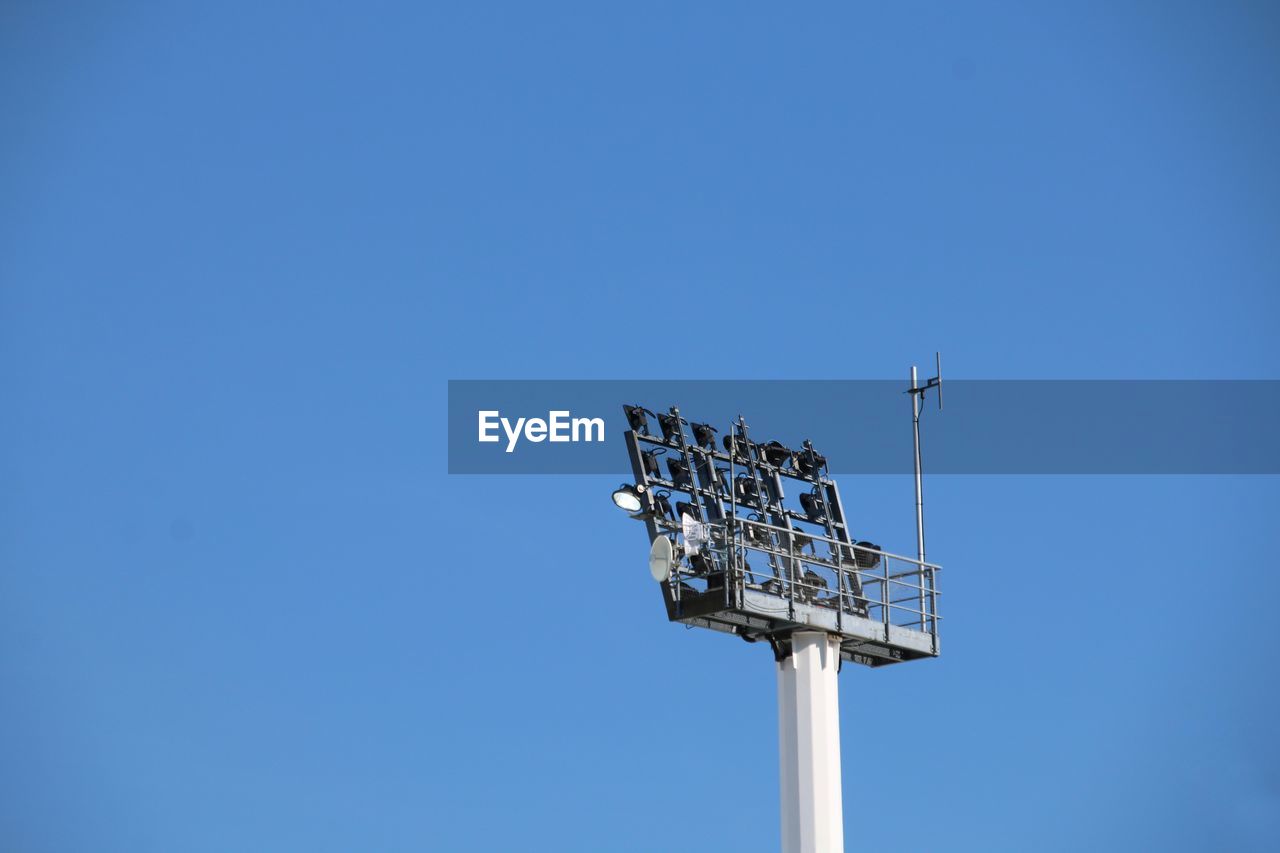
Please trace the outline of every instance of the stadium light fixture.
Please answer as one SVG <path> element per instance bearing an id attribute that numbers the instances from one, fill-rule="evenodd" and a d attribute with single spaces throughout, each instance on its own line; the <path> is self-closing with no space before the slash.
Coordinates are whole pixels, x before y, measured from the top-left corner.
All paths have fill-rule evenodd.
<path id="1" fill-rule="evenodd" d="M 810 442 L 806 439 L 801 450 L 795 456 L 797 469 L 807 477 L 818 476 L 827 464 L 826 458 L 815 451 Z"/>
<path id="2" fill-rule="evenodd" d="M 914 431 L 917 558 L 885 552 L 871 541 L 854 539 L 826 459 L 807 438 L 798 451 L 777 440 L 754 443 L 741 415 L 731 424 L 717 449 L 715 427 L 684 420 L 675 406 L 661 416 L 639 406 L 623 406 L 630 429 L 624 436 L 636 485 L 623 484 L 612 495 L 615 503 L 645 523 L 650 539 L 649 571 L 660 590 L 669 621 L 716 630 L 770 646 L 777 665 L 783 843 L 783 852 L 843 850 L 837 674 L 841 660 L 874 667 L 939 656 L 938 566 L 925 562 L 919 431 L 921 403 L 926 392 L 936 388 L 941 403 L 940 357 L 937 377 L 921 384 L 913 367 L 910 388 Z M 784 506 L 785 483 L 797 484 L 803 515 Z M 747 559 L 749 554 L 769 567 L 756 573 Z M 657 455 L 665 455 L 669 479 L 662 479 Z M 649 416 L 656 417 L 661 435 L 649 434 Z"/>
<path id="3" fill-rule="evenodd" d="M 642 494 L 643 487 L 638 488 L 634 485 L 622 484 L 612 493 L 613 502 L 620 508 L 631 513 L 639 512 L 643 506 Z"/>
<path id="4" fill-rule="evenodd" d="M 706 423 L 693 423 L 691 426 L 695 444 L 700 447 L 706 449 L 714 449 L 716 428 Z"/>
<path id="5" fill-rule="evenodd" d="M 648 417 L 654 414 L 644 407 L 636 405 L 624 405 L 623 408 L 631 430 L 639 434 L 645 435 L 649 435 Z"/>
<path id="6" fill-rule="evenodd" d="M 760 446 L 760 450 L 769 464 L 779 467 L 784 467 L 792 456 L 792 451 L 779 442 L 775 440 Z"/>
<path id="7" fill-rule="evenodd" d="M 825 522 L 827 518 L 826 505 L 818 494 L 811 492 L 801 494 L 799 499 L 808 520 L 816 524 L 821 524 Z"/>
<path id="8" fill-rule="evenodd" d="M 664 441 L 670 444 L 680 445 L 682 419 L 676 414 L 661 414 L 657 416 Z"/>

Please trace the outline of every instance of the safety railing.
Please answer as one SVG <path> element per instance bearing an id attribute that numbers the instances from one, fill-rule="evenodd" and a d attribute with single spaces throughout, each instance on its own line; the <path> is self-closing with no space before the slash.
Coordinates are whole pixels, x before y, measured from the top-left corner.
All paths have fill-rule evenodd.
<path id="1" fill-rule="evenodd" d="M 937 575 L 941 567 L 865 545 L 855 544 L 754 520 L 735 518 L 704 525 L 709 538 L 704 544 L 684 543 L 684 556 L 672 577 L 678 586 L 690 580 L 726 576 L 734 580 L 731 590 L 762 592 L 780 599 L 777 617 L 796 619 L 797 605 L 833 609 L 839 625 L 849 615 L 937 637 L 940 619 Z"/>

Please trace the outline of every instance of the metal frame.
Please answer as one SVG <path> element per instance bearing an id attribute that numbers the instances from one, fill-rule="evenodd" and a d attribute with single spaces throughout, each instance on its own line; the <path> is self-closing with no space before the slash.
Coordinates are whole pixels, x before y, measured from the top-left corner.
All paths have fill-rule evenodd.
<path id="1" fill-rule="evenodd" d="M 727 433 L 728 452 L 697 446 L 685 434 L 686 422 L 674 405 L 666 415 L 676 427 L 671 438 L 629 430 L 624 434 L 635 478 L 645 505 L 634 517 L 644 520 L 651 542 L 661 535 L 671 539 L 681 557 L 661 589 L 669 620 L 732 633 L 750 642 L 767 640 L 780 660 L 790 654 L 790 633 L 804 630 L 820 630 L 838 636 L 841 659 L 872 666 L 939 655 L 938 565 L 914 559 L 856 544 L 847 525 L 838 487 L 822 467 L 807 476 L 792 464 L 771 464 L 751 437 L 741 415 Z M 653 498 L 660 492 L 688 494 L 691 506 L 711 533 L 711 543 L 696 565 L 683 546 L 680 521 L 658 512 Z M 802 482 L 822 496 L 826 510 L 821 526 L 784 504 L 783 479 Z M 673 479 L 649 474 L 643 454 L 661 450 L 677 455 L 688 468 L 690 483 L 677 485 Z M 744 503 L 738 496 L 738 478 L 749 478 L 756 494 L 755 503 Z M 751 566 L 747 558 L 752 552 L 768 564 L 767 574 Z M 823 527 L 821 534 L 796 527 L 796 523 Z M 728 494 L 724 494 L 722 469 L 728 474 Z"/>

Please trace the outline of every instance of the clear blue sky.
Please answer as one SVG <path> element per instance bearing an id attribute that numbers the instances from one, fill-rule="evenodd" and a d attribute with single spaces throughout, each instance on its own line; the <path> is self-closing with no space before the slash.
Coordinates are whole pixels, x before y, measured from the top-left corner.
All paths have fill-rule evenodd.
<path id="1" fill-rule="evenodd" d="M 775 677 L 767 650 L 667 624 L 644 566 L 644 535 L 608 501 L 616 477 L 447 477 L 443 413 L 447 378 L 897 377 L 941 348 L 956 377 L 1276 378 L 1280 216 L 1280 17 L 1269 3 L 1107 3 L 1083 4 L 596 4 L 6 4 L 0 19 L 0 759 L 0 848 L 20 853 L 418 850 L 769 851 L 777 848 Z M 929 481 L 931 554 L 947 566 L 945 655 L 937 661 L 841 675 L 846 824 L 850 850 L 1263 850 L 1280 832 L 1274 477 L 946 477 Z M 845 480 L 845 500 L 892 550 L 911 547 L 910 487 L 906 477 Z M 775 317 L 795 320 L 797 332 L 772 338 Z"/>

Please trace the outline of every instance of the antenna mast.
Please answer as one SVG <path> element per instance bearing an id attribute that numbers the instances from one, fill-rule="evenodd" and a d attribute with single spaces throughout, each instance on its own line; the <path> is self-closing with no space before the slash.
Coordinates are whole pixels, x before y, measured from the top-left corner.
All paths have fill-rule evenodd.
<path id="1" fill-rule="evenodd" d="M 942 410 L 942 394 L 941 390 L 942 378 L 940 360 L 940 352 L 935 352 L 937 375 L 922 386 L 918 383 L 917 367 L 913 365 L 910 372 L 910 387 L 908 391 L 912 401 L 913 417 L 915 499 L 918 561 L 923 564 L 926 560 L 923 512 L 921 448 L 920 443 L 920 415 L 925 392 L 933 387 L 938 389 L 938 409 Z"/>

